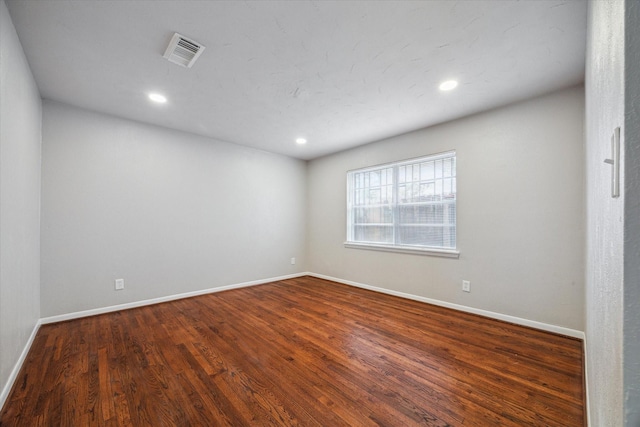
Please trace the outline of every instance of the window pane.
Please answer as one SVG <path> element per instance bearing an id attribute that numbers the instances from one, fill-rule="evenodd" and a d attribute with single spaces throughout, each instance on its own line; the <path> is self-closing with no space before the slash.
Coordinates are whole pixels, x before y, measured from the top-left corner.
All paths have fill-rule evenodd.
<path id="1" fill-rule="evenodd" d="M 354 225 L 373 224 L 380 224 L 393 225 L 393 210 L 391 206 L 363 207 L 354 209 L 352 221 L 353 221 Z"/>
<path id="2" fill-rule="evenodd" d="M 432 204 L 427 203 L 423 204 L 417 204 L 398 207 L 398 221 L 400 225 L 415 224 L 433 225 L 434 224 L 455 224 L 455 206 L 451 207 L 447 204 Z M 451 212 L 451 208 L 453 208 L 453 213 Z"/>
<path id="3" fill-rule="evenodd" d="M 374 189 L 370 189 L 368 193 L 368 197 L 367 202 L 369 204 L 379 204 L 380 202 L 380 191 L 379 187 Z"/>
<path id="4" fill-rule="evenodd" d="M 443 169 L 442 165 L 443 161 L 441 160 L 436 160 L 435 163 L 435 178 L 441 178 L 442 176 Z"/>
<path id="5" fill-rule="evenodd" d="M 444 177 L 451 177 L 452 175 L 452 160 L 454 159 L 444 159 L 443 161 L 444 173 Z"/>
<path id="6" fill-rule="evenodd" d="M 443 195 L 447 196 L 452 194 L 452 187 L 451 178 L 448 178 L 443 180 Z"/>
<path id="7" fill-rule="evenodd" d="M 451 202 L 453 203 L 448 203 L 444 205 L 445 207 L 443 211 L 444 213 L 444 223 L 449 225 L 453 227 L 455 226 L 457 222 L 456 213 L 456 206 L 455 202 Z"/>
<path id="8" fill-rule="evenodd" d="M 354 236 L 356 241 L 375 243 L 393 243 L 393 227 L 389 226 L 356 226 L 354 230 Z"/>
<path id="9" fill-rule="evenodd" d="M 432 247 L 455 248 L 455 227 L 421 226 L 403 226 L 399 228 L 399 245 L 421 246 Z"/>
<path id="10" fill-rule="evenodd" d="M 432 161 L 428 162 L 424 162 L 425 168 L 424 167 L 425 173 L 423 177 L 424 180 L 433 180 L 435 171 L 434 163 L 435 162 Z"/>
<path id="11" fill-rule="evenodd" d="M 406 185 L 405 198 L 402 200 L 400 201 L 403 202 L 409 203 L 412 201 L 413 197 L 413 185 L 410 183 Z"/>
<path id="12" fill-rule="evenodd" d="M 374 171 L 370 172 L 370 179 L 371 177 L 370 185 L 371 187 L 380 186 L 380 171 Z"/>
<path id="13" fill-rule="evenodd" d="M 393 202 L 393 187 L 390 185 L 389 185 L 385 187 L 385 195 L 383 198 L 383 203 L 388 204 L 394 203 Z"/>

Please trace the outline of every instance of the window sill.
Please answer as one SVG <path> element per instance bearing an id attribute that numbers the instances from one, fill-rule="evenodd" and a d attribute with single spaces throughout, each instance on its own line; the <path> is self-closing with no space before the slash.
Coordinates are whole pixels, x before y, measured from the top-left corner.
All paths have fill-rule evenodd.
<path id="1" fill-rule="evenodd" d="M 392 252 L 414 254 L 458 259 L 460 254 L 457 250 L 429 248 L 418 248 L 406 246 L 395 246 L 381 245 L 366 243 L 344 242 L 344 247 L 349 248 L 371 250 Z"/>

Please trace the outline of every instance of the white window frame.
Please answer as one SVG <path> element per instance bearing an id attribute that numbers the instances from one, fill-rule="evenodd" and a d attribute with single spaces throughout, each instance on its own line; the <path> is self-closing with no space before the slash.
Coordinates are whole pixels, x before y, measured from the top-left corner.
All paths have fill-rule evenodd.
<path id="1" fill-rule="evenodd" d="M 460 253 L 457 248 L 457 213 L 454 223 L 456 244 L 452 247 L 397 244 L 399 229 L 399 208 L 402 204 L 398 202 L 400 183 L 398 177 L 398 172 L 402 166 L 451 158 L 456 159 L 456 151 L 449 151 L 441 153 L 368 167 L 349 171 L 347 173 L 347 238 L 343 246 L 350 248 L 385 251 L 426 255 L 454 258 L 458 258 Z M 394 243 L 384 243 L 355 240 L 354 212 L 360 205 L 355 204 L 356 192 L 355 177 L 360 173 L 381 170 L 392 169 L 392 183 L 385 186 L 392 188 L 392 201 L 388 203 L 383 203 L 379 207 L 391 208 L 392 223 L 384 222 L 386 226 L 393 228 L 392 234 Z M 453 190 L 453 201 L 450 200 L 446 202 L 455 204 L 457 212 L 457 190 Z M 437 203 L 429 203 L 419 203 L 425 205 L 433 205 Z M 384 185 L 380 183 L 381 192 Z M 383 189 L 388 194 L 389 189 Z M 458 175 L 454 173 L 453 178 Z"/>

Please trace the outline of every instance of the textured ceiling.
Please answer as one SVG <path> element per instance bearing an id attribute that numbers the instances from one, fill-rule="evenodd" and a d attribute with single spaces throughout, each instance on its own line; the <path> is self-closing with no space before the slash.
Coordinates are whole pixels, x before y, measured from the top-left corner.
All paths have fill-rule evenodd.
<path id="1" fill-rule="evenodd" d="M 55 100 L 109 114 L 186 131 L 304 159 L 309 159 L 577 84 L 584 80 L 587 1 L 210 1 L 7 0 L 7 5 L 43 98 Z M 207 46 L 192 69 L 182 68 L 161 57 L 174 31 Z M 150 90 L 164 93 L 170 101 L 163 105 L 152 105 L 145 96 Z M 452 77 L 461 83 L 453 92 L 439 92 L 438 83 Z M 301 135 L 309 140 L 303 147 L 294 143 Z"/>

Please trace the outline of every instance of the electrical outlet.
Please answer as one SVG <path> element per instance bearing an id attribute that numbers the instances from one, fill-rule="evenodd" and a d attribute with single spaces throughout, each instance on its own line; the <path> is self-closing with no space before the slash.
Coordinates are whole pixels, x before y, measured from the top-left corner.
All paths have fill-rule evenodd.
<path id="1" fill-rule="evenodd" d="M 470 292 L 470 281 L 464 280 L 462 282 L 462 290 L 465 292 Z"/>
<path id="2" fill-rule="evenodd" d="M 295 265 L 296 263 L 296 258 L 294 257 L 292 257 L 290 263 L 291 261 L 291 265 Z"/>
<path id="3" fill-rule="evenodd" d="M 116 279 L 115 282 L 115 290 L 123 290 L 124 288 L 124 279 Z"/>

